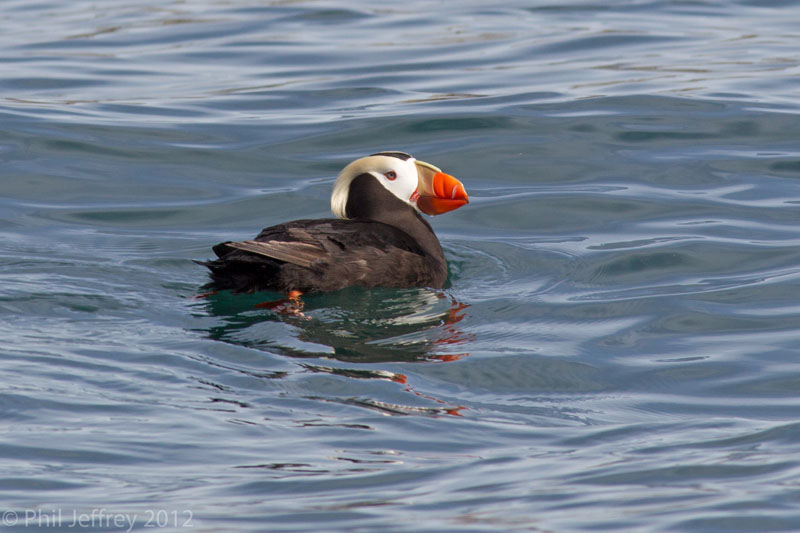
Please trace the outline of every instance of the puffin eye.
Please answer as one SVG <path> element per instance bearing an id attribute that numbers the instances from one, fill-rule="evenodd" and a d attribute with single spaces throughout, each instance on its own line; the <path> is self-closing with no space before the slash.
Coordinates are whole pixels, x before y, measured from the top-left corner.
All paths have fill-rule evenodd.
<path id="1" fill-rule="evenodd" d="M 388 180 L 392 181 L 396 179 L 397 177 L 397 175 L 395 171 L 391 170 L 383 174 Z"/>

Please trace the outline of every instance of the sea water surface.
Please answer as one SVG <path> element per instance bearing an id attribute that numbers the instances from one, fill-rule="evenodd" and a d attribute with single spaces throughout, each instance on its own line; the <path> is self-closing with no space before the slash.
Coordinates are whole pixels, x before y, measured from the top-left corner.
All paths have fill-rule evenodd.
<path id="1" fill-rule="evenodd" d="M 698 0 L 427 2 L 188 0 L 90 1 L 8 0 L 0 3 L 0 489 L 2 531 L 797 531 L 800 526 L 800 6 L 796 1 Z M 257 306 L 279 295 L 202 295 L 207 273 L 192 261 L 207 259 L 218 241 L 253 237 L 262 227 L 291 219 L 329 216 L 329 193 L 336 174 L 351 159 L 380 150 L 404 150 L 462 179 L 471 197 L 470 205 L 432 220 L 448 258 L 451 276 L 446 290 L 353 290 L 303 297 L 303 316 Z"/>

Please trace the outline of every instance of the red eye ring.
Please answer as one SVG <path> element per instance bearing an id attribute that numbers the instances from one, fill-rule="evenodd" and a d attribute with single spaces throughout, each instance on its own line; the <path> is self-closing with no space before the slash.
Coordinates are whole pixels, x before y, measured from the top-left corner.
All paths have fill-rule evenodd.
<path id="1" fill-rule="evenodd" d="M 395 171 L 391 170 L 383 174 L 389 181 L 393 181 L 394 180 L 397 178 L 397 175 Z"/>

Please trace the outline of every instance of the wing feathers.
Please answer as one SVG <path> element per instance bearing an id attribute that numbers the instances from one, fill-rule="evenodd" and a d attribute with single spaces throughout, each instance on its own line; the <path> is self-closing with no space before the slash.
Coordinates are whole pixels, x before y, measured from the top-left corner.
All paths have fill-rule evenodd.
<path id="1" fill-rule="evenodd" d="M 307 268 L 320 259 L 326 254 L 325 250 L 319 246 L 313 244 L 301 242 L 277 241 L 268 241 L 264 242 L 251 240 L 239 242 L 229 242 L 225 244 L 230 247 L 265 256 Z"/>

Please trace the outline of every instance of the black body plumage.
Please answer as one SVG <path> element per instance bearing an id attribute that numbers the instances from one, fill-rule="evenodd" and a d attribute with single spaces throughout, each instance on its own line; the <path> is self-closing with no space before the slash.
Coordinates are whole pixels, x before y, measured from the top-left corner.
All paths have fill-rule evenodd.
<path id="1" fill-rule="evenodd" d="M 298 291 L 305 292 L 333 291 L 351 286 L 376 287 L 443 287 L 447 277 L 447 266 L 442 249 L 431 227 L 412 206 L 393 195 L 372 174 L 362 174 L 352 180 L 346 205 L 347 219 L 298 220 L 266 228 L 251 241 L 221 243 L 212 248 L 219 259 L 201 263 L 209 268 L 211 280 L 205 287 L 211 290 L 230 290 L 234 292 L 275 291 L 280 292 Z"/>

